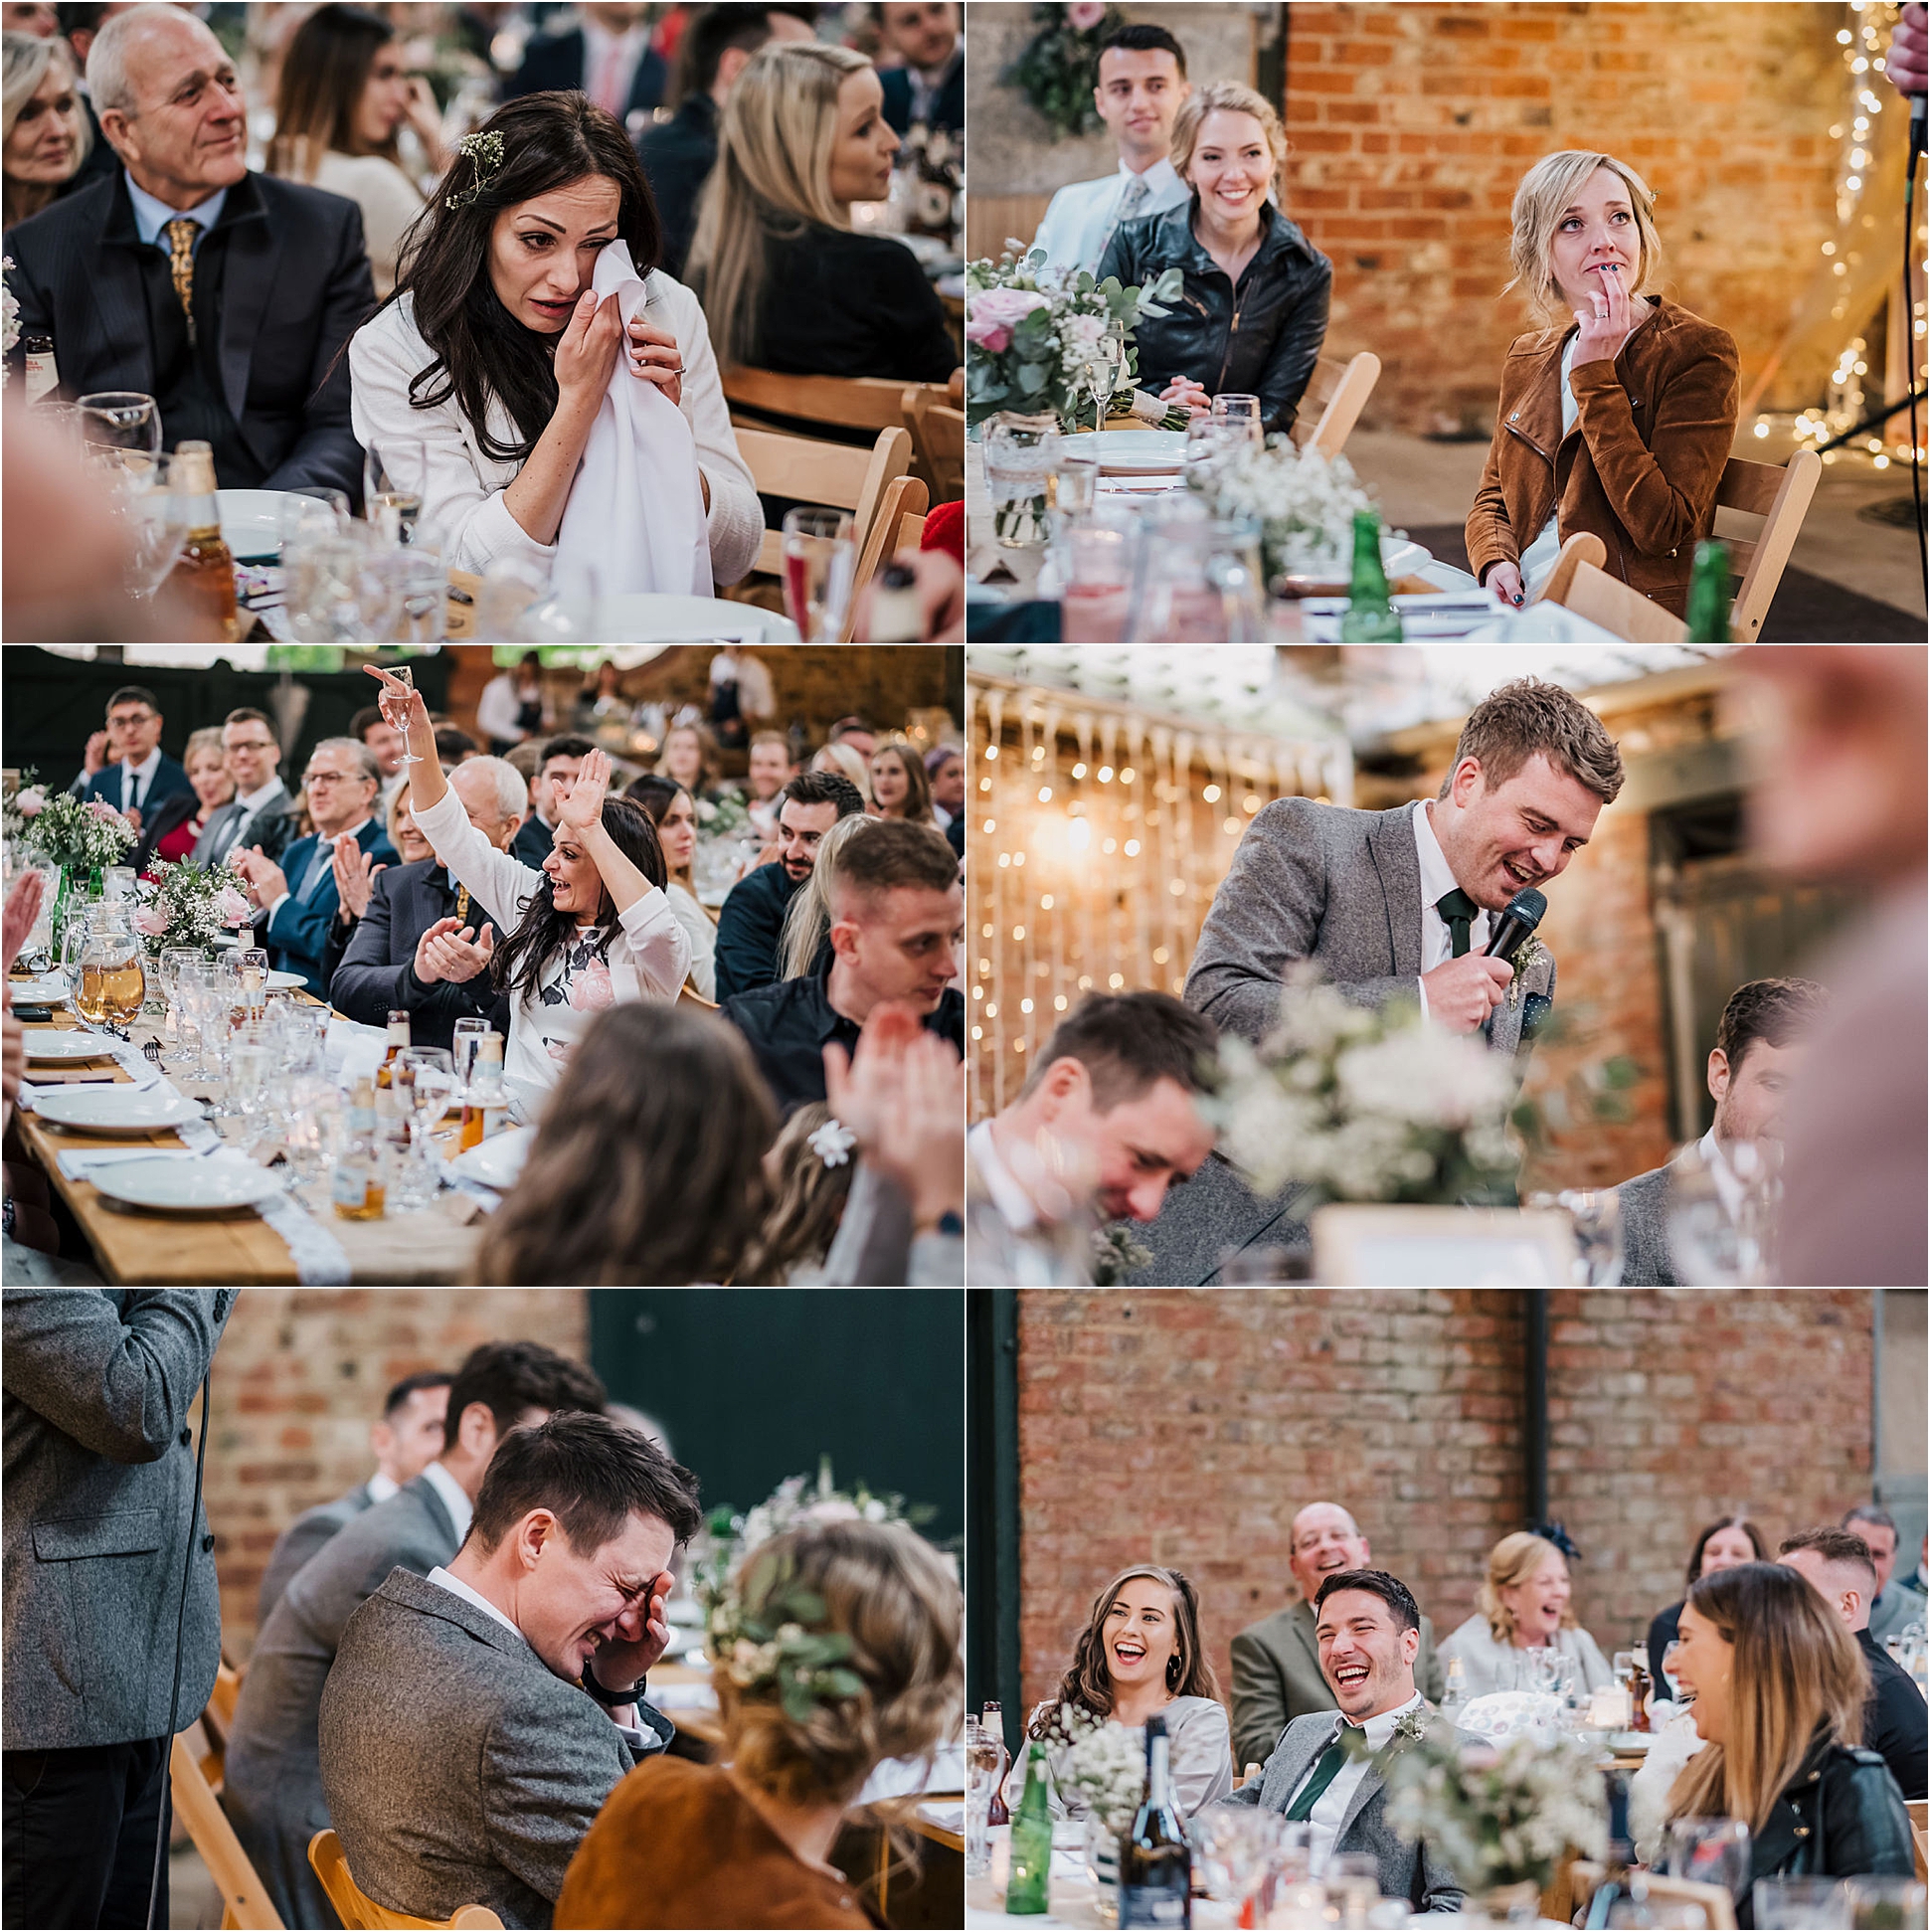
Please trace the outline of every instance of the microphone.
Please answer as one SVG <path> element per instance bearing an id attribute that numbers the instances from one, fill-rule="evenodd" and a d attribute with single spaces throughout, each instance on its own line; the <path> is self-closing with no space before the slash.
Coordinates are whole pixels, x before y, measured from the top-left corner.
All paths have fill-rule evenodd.
<path id="1" fill-rule="evenodd" d="M 1524 888 L 1514 896 L 1496 923 L 1485 950 L 1485 956 L 1507 959 L 1511 964 L 1513 955 L 1535 931 L 1546 910 L 1545 896 L 1536 888 Z"/>

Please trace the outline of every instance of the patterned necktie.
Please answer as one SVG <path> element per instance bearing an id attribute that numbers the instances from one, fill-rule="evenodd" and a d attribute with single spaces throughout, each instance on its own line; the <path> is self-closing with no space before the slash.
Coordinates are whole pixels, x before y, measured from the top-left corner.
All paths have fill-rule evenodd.
<path id="1" fill-rule="evenodd" d="M 185 318 L 190 344 L 195 342 L 196 328 L 192 305 L 194 265 L 193 245 L 201 225 L 190 218 L 177 218 L 165 224 L 164 232 L 169 242 L 171 279 Z"/>
<path id="2" fill-rule="evenodd" d="M 1471 951 L 1471 924 L 1481 909 L 1461 888 L 1457 887 L 1436 901 L 1436 908 L 1449 927 L 1452 939 L 1452 956 L 1459 959 Z"/>
<path id="3" fill-rule="evenodd" d="M 1285 1814 L 1288 1823 L 1305 1822 L 1344 1764 L 1346 1754 L 1337 1733 L 1316 1764 Z"/>
<path id="4" fill-rule="evenodd" d="M 1150 189 L 1143 176 L 1136 174 L 1128 182 L 1119 200 L 1112 220 L 1101 242 L 1099 253 L 1101 259 L 1122 222 L 1135 218 L 1149 197 Z"/>

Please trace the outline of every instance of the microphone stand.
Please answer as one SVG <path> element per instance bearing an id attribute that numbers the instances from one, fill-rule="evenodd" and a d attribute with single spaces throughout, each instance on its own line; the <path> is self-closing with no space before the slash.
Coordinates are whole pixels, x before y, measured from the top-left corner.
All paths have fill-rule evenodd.
<path id="1" fill-rule="evenodd" d="M 1914 408 L 1915 404 L 1924 399 L 1926 392 L 1917 388 L 1904 397 L 1882 405 L 1845 431 L 1824 442 L 1814 445 L 1819 456 L 1846 444 L 1906 407 Z"/>
<path id="2" fill-rule="evenodd" d="M 1906 360 L 1905 376 L 1909 410 L 1910 459 L 1914 524 L 1919 543 L 1920 573 L 1930 581 L 1930 539 L 1926 535 L 1926 528 L 1916 405 L 1920 394 L 1916 387 L 1917 348 L 1914 327 L 1911 259 L 1915 243 L 1915 197 L 1918 162 L 1926 148 L 1926 94 L 1919 92 L 1909 95 L 1909 136 L 1907 146 L 1904 220 L 1901 332 Z"/>

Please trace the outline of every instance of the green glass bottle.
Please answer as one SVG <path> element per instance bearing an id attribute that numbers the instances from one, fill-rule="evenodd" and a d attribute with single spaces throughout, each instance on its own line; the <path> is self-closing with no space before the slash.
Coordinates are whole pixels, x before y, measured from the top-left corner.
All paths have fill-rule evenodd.
<path id="1" fill-rule="evenodd" d="M 1003 1909 L 1010 1915 L 1045 1914 L 1048 1906 L 1053 1825 L 1047 1789 L 1047 1767 L 1044 1745 L 1035 1739 L 1028 1748 L 1026 1775 L 1021 1804 L 1011 1827 L 1009 1880 Z"/>
<path id="2" fill-rule="evenodd" d="M 1404 635 L 1400 616 L 1391 605 L 1380 550 L 1380 519 L 1374 510 L 1356 511 L 1353 520 L 1354 539 L 1349 608 L 1341 619 L 1340 636 L 1342 641 L 1399 641 Z"/>
<path id="3" fill-rule="evenodd" d="M 88 902 L 100 902 L 104 897 L 104 888 L 103 869 L 98 865 L 94 865 L 90 870 L 87 895 Z"/>
<path id="4" fill-rule="evenodd" d="M 1726 545 L 1719 540 L 1709 539 L 1697 543 L 1685 610 L 1687 642 L 1730 642 L 1729 617 L 1729 559 Z"/>

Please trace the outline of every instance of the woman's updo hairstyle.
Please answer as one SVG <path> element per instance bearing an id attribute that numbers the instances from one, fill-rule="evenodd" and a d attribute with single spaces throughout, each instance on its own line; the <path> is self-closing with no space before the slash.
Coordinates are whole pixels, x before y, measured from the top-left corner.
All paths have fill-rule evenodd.
<path id="1" fill-rule="evenodd" d="M 791 1530 L 761 1546 L 745 1564 L 743 1614 L 756 1619 L 766 1597 L 802 1592 L 821 1600 L 823 1631 L 848 1635 L 851 1650 L 838 1666 L 863 1682 L 858 1696 L 812 1702 L 803 1721 L 787 1712 L 776 1680 L 741 1688 L 725 1668 L 715 1673 L 731 1762 L 739 1775 L 783 1804 L 849 1803 L 878 1761 L 928 1754 L 957 1726 L 963 1698 L 963 1596 L 942 1556 L 908 1525 L 835 1519 Z"/>

